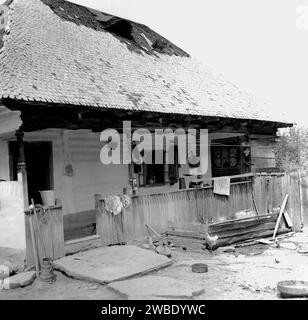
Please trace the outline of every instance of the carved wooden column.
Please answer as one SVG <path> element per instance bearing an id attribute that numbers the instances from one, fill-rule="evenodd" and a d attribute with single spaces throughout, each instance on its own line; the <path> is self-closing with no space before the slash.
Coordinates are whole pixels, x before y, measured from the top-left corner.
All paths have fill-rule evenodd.
<path id="1" fill-rule="evenodd" d="M 17 139 L 18 154 L 17 165 L 17 178 L 18 182 L 21 182 L 23 191 L 24 206 L 24 210 L 27 210 L 29 206 L 28 192 L 27 175 L 25 159 L 24 144 L 23 138 L 24 136 L 24 132 L 22 131 L 16 131 L 15 135 Z"/>

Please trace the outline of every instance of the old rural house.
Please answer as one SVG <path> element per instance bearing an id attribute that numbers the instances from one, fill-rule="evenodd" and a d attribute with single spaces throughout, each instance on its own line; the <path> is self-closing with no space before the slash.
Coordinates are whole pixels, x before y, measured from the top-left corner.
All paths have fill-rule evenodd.
<path id="1" fill-rule="evenodd" d="M 102 196 L 123 194 L 123 189 L 130 193 L 132 180 L 136 179 L 138 187 L 129 212 L 123 213 L 124 224 L 122 231 L 127 237 L 123 242 L 142 236 L 145 222 L 149 223 L 162 233 L 170 221 L 217 223 L 237 219 L 236 212 L 253 212 L 253 216 L 272 214 L 284 198 L 283 192 L 275 198 L 272 191 L 280 189 L 272 182 L 281 179 L 279 175 L 257 175 L 261 172 L 274 172 L 276 167 L 273 147 L 277 130 L 292 125 L 270 112 L 270 108 L 200 64 L 175 45 L 144 25 L 61 0 L 11 0 L 6 2 L 1 18 L 6 22 L 0 33 L 0 178 L 0 189 L 3 195 L 12 195 L 23 200 L 23 209 L 10 220 L 4 214 L 0 215 L 1 247 L 13 245 L 8 239 L 21 237 L 18 246 L 25 247 L 23 230 L 25 225 L 28 262 L 32 259 L 28 220 L 23 210 L 27 211 L 31 199 L 41 204 L 40 190 L 54 190 L 57 204 L 49 209 L 50 219 L 57 226 L 50 229 L 53 239 L 53 256 L 60 256 L 76 247 L 101 242 L 107 244 L 114 243 L 105 232 L 106 225 L 100 226 L 94 200 L 97 193 Z M 107 128 L 121 129 L 123 120 L 131 120 L 133 128 L 205 128 L 209 130 L 209 169 L 204 176 L 185 166 L 161 165 L 137 168 L 129 165 L 102 165 L 99 156 L 101 147 L 100 132 Z M 231 176 L 230 196 L 220 196 L 213 193 L 213 179 L 220 176 Z"/>

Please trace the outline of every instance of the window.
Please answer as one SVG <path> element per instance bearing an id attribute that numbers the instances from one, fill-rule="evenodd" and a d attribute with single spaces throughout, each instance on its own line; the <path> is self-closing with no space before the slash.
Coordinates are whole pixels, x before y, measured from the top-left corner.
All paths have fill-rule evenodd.
<path id="1" fill-rule="evenodd" d="M 250 147 L 241 145 L 239 136 L 234 138 L 221 139 L 213 140 L 213 144 L 211 147 L 212 173 L 213 177 L 235 175 L 250 172 L 250 165 L 251 167 L 250 158 Z"/>
<path id="2" fill-rule="evenodd" d="M 152 151 L 152 164 L 144 164 L 140 165 L 134 164 L 134 172 L 137 176 L 138 186 L 156 186 L 163 185 L 169 183 L 172 185 L 178 181 L 178 154 L 177 147 L 175 147 L 174 155 L 175 159 L 174 164 L 166 164 L 166 156 L 164 151 L 164 160 L 163 164 L 155 164 L 155 150 Z"/>
<path id="3" fill-rule="evenodd" d="M 231 146 L 233 147 L 224 146 L 222 147 L 216 146 L 212 148 L 212 154 L 213 152 L 212 159 L 213 172 L 215 176 L 226 175 L 240 174 L 239 161 L 239 147 Z"/>

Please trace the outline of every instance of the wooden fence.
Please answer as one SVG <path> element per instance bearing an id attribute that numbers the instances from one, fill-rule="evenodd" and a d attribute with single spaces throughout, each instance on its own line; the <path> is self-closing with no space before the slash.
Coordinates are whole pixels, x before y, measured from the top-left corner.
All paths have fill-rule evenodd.
<path id="1" fill-rule="evenodd" d="M 295 174 L 257 174 L 246 181 L 231 183 L 230 196 L 224 196 L 213 194 L 213 187 L 209 187 L 198 189 L 189 189 L 176 191 L 160 194 L 156 194 L 133 197 L 131 206 L 127 209 L 123 209 L 122 214 L 115 220 L 105 212 L 102 204 L 98 212 L 97 229 L 103 240 L 104 245 L 120 242 L 124 242 L 128 243 L 136 239 L 144 237 L 147 233 L 145 224 L 149 224 L 159 232 L 163 232 L 167 230 L 169 220 L 178 223 L 190 223 L 194 222 L 205 223 L 217 223 L 232 220 L 237 218 L 236 213 L 246 210 L 252 212 L 253 215 L 257 215 L 253 201 L 253 196 L 259 215 L 264 215 L 270 213 L 276 213 L 284 198 L 287 193 L 289 194 L 289 200 L 286 208 L 293 222 L 295 231 L 300 230 L 302 221 L 300 201 L 299 176 Z"/>
<path id="2" fill-rule="evenodd" d="M 159 194 L 155 194 L 133 197 L 131 205 L 117 216 L 107 213 L 104 208 L 103 201 L 97 194 L 95 199 L 96 209 L 96 223 L 97 235 L 64 243 L 63 217 L 61 207 L 50 208 L 46 214 L 38 215 L 38 224 L 42 234 L 43 241 L 37 240 L 39 255 L 40 259 L 46 255 L 55 258 L 60 258 L 66 253 L 72 253 L 82 249 L 96 246 L 123 243 L 131 243 L 137 239 L 141 239 L 148 234 L 144 225 L 148 224 L 159 232 L 166 232 L 170 221 L 176 224 L 195 223 L 206 223 L 210 225 L 211 230 L 217 230 L 231 224 L 235 227 L 240 223 L 237 213 L 246 211 L 253 216 L 257 215 L 255 207 L 264 220 L 267 214 L 270 223 L 275 224 L 275 218 L 286 194 L 290 194 L 286 209 L 293 222 L 295 231 L 300 230 L 303 222 L 303 210 L 301 204 L 300 178 L 296 172 L 291 174 L 258 174 L 245 181 L 231 183 L 230 196 L 214 195 L 212 187 L 197 189 L 186 189 Z M 29 215 L 25 215 L 26 229 L 27 263 L 33 264 L 32 244 L 29 229 Z M 255 206 L 252 199 L 255 198 Z"/>
<path id="3" fill-rule="evenodd" d="M 50 257 L 54 259 L 60 258 L 65 255 L 64 236 L 63 221 L 62 206 L 55 206 L 47 209 L 47 211 L 43 210 L 37 210 L 36 216 L 32 214 L 30 218 L 31 213 L 28 209 L 25 213 L 25 220 L 26 242 L 26 258 L 28 267 L 35 264 L 32 240 L 30 230 L 30 219 L 32 220 L 32 224 L 34 233 L 36 246 L 39 260 L 41 262 L 43 258 Z"/>

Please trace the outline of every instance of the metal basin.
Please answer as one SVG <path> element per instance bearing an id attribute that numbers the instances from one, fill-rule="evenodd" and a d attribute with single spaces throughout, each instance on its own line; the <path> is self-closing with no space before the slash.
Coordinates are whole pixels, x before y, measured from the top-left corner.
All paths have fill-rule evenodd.
<path id="1" fill-rule="evenodd" d="M 277 289 L 283 297 L 301 297 L 308 296 L 308 281 L 286 280 L 288 281 L 282 281 L 278 282 L 277 287 Z"/>

